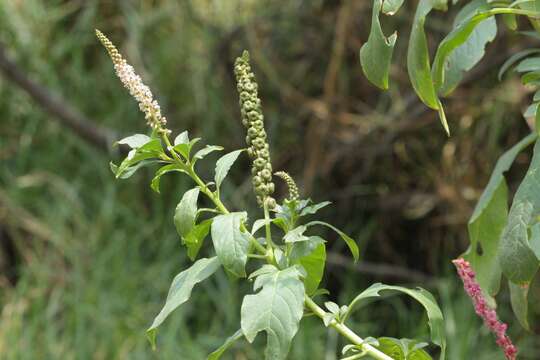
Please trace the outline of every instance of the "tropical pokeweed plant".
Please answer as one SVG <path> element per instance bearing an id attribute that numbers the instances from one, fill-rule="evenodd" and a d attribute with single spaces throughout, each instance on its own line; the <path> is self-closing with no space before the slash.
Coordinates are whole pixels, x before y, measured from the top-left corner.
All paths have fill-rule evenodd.
<path id="1" fill-rule="evenodd" d="M 538 138 L 540 134 L 540 89 L 540 48 L 533 48 L 516 52 L 503 64 L 499 72 L 499 79 L 512 68 L 521 75 L 522 84 L 536 90 L 531 104 L 523 115 L 528 119 L 535 119 L 531 132 L 500 157 L 488 183 L 475 208 L 468 225 L 470 245 L 460 258 L 454 261 L 467 293 L 472 298 L 477 314 L 483 318 L 486 325 L 497 337 L 497 343 L 503 350 L 508 359 L 516 358 L 516 349 L 505 334 L 506 324 L 500 323 L 494 310 L 503 275 L 508 281 L 512 309 L 519 323 L 526 329 L 530 329 L 528 318 L 528 289 L 538 270 L 540 262 L 540 142 Z M 407 65 L 410 81 L 415 92 L 424 104 L 437 111 L 445 131 L 450 133 L 441 98 L 448 96 L 459 84 L 465 73 L 477 64 L 484 56 L 486 46 L 496 38 L 498 29 L 496 17 L 501 17 L 503 26 L 522 35 L 540 39 L 540 0 L 472 0 L 462 6 L 454 20 L 453 29 L 438 45 L 432 62 L 430 58 L 424 25 L 427 17 L 433 10 L 447 11 L 450 0 L 420 0 L 416 9 L 408 45 Z M 360 62 L 365 75 L 371 83 L 384 90 L 388 89 L 391 60 L 397 37 L 396 32 L 387 38 L 382 29 L 380 17 L 395 15 L 403 4 L 404 0 L 374 0 L 370 36 L 360 51 Z M 515 194 L 509 210 L 507 201 L 509 191 L 503 174 L 509 169 L 519 153 L 534 143 L 534 152 L 529 168 Z M 525 30 L 521 28 L 518 18 L 525 18 L 531 27 Z M 460 1 L 454 0 L 452 6 Z"/>
<path id="2" fill-rule="evenodd" d="M 247 52 L 237 59 L 234 66 L 242 120 L 247 132 L 246 140 L 247 148 L 232 151 L 222 156 L 216 161 L 214 178 L 208 182 L 198 174 L 196 165 L 212 153 L 224 150 L 221 146 L 209 145 L 197 148 L 200 138 L 192 138 L 184 131 L 172 139 L 166 120 L 150 90 L 109 40 L 101 32 L 96 31 L 97 36 L 109 53 L 117 75 L 138 103 L 151 130 L 150 135 L 138 134 L 127 137 L 117 142 L 132 148 L 120 165 L 111 164 L 111 169 L 117 178 L 128 178 L 143 166 L 159 165 L 150 187 L 159 194 L 161 177 L 172 172 L 183 173 L 193 180 L 195 187 L 185 192 L 175 210 L 174 225 L 193 265 L 182 271 L 173 279 L 165 304 L 146 332 L 155 349 L 157 330 L 173 311 L 189 300 L 193 288 L 222 268 L 232 277 L 245 278 L 253 283 L 253 292 L 244 296 L 240 310 L 241 320 L 239 330 L 226 339 L 223 345 L 206 358 L 216 360 L 236 341 L 243 338 L 252 343 L 260 332 L 265 332 L 267 341 L 265 358 L 271 360 L 286 359 L 292 341 L 299 328 L 302 318 L 313 315 L 321 318 L 321 325 L 333 328 L 349 342 L 342 350 L 344 359 L 359 359 L 363 357 L 381 360 L 432 359 L 425 348 L 430 344 L 420 340 L 385 337 L 361 337 L 347 325 L 347 320 L 363 301 L 370 298 L 378 298 L 382 292 L 391 291 L 403 293 L 418 301 L 426 310 L 432 343 L 439 347 L 440 359 L 444 359 L 446 346 L 443 316 L 433 296 L 422 288 L 411 289 L 377 283 L 364 290 L 347 305 L 341 305 L 328 301 L 322 307 L 315 302 L 314 297 L 329 294 L 319 286 L 325 270 L 327 240 L 317 234 L 316 229 L 326 227 L 332 230 L 345 242 L 356 262 L 360 256 L 356 242 L 342 231 L 327 223 L 311 218 L 322 208 L 328 206 L 330 202 L 314 203 L 309 199 L 303 199 L 293 178 L 284 171 L 273 172 L 258 87 L 251 69 Z M 262 218 L 256 215 L 248 216 L 247 211 L 231 211 L 222 201 L 221 186 L 237 158 L 246 153 L 252 161 L 251 179 L 256 199 L 262 211 Z M 285 182 L 289 191 L 288 197 L 279 202 L 274 198 L 274 175 Z M 214 256 L 201 259 L 199 253 L 209 235 Z M 212 207 L 199 207 L 201 196 L 211 203 Z"/>

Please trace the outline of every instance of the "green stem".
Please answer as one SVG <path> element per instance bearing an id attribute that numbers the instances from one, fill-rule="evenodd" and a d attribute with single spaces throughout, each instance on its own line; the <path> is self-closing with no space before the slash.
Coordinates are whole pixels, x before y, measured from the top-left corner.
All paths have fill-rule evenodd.
<path id="1" fill-rule="evenodd" d="M 371 345 L 365 343 L 363 339 L 357 335 L 349 328 L 344 324 L 340 323 L 334 320 L 328 325 L 335 329 L 339 333 L 350 341 L 354 344 L 360 346 L 362 350 L 373 358 L 379 360 L 394 360 L 393 358 L 385 354 Z M 306 293 L 305 298 L 305 303 L 306 307 L 310 309 L 315 315 L 322 319 L 326 313 L 321 307 L 319 307 Z"/>

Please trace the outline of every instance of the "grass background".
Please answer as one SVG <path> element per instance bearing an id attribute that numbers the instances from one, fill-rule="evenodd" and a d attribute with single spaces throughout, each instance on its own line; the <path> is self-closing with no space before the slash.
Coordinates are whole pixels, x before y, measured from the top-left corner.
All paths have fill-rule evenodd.
<path id="1" fill-rule="evenodd" d="M 414 99 L 402 61 L 414 6 L 409 3 L 395 19 L 385 19 L 385 28 L 398 28 L 400 36 L 390 91 L 383 94 L 365 81 L 358 62 L 358 50 L 367 37 L 371 13 L 369 1 L 175 1 L 169 0 L 109 1 L 28 0 L 0 2 L 0 40 L 5 44 L 8 56 L 29 76 L 100 125 L 111 128 L 121 136 L 147 131 L 136 105 L 115 77 L 109 60 L 93 35 L 95 27 L 108 34 L 151 87 L 175 131 L 185 130 L 230 150 L 244 146 L 231 64 L 244 48 L 250 50 L 261 91 L 275 168 L 289 171 L 315 201 L 333 200 L 334 206 L 321 212 L 322 220 L 332 222 L 359 240 L 364 265 L 353 266 L 340 242 L 331 241 L 332 256 L 324 282 L 335 301 L 346 302 L 374 281 L 429 288 L 439 300 L 447 321 L 449 359 L 503 359 L 492 338 L 476 316 L 449 262 L 467 247 L 466 223 L 499 154 L 529 131 L 520 114 L 530 97 L 513 76 L 497 82 L 498 61 L 526 44 L 500 27 L 500 39 L 489 47 L 487 60 L 447 103 L 453 136 L 447 139 L 435 115 Z M 108 161 L 120 159 L 116 149 L 97 149 L 46 112 L 19 88 L 0 77 L 0 359 L 202 359 L 238 328 L 241 296 L 251 290 L 241 282 L 230 282 L 223 272 L 198 286 L 190 303 L 174 313 L 158 333 L 158 351 L 152 352 L 143 332 L 162 305 L 172 278 L 189 264 L 172 224 L 173 208 L 191 184 L 177 174 L 162 179 L 162 196 L 148 189 L 152 173 L 145 169 L 127 181 L 116 181 L 109 170 Z M 427 337 L 428 331 L 420 306 L 401 297 L 389 296 L 353 316 L 352 325 L 362 336 Z M 315 318 L 304 319 L 291 351 L 291 359 L 336 360 L 343 343 L 334 332 L 323 327 Z M 251 194 L 248 161 L 243 158 L 233 170 L 225 185 L 225 198 L 231 208 L 258 210 Z M 498 307 L 525 359 L 539 359 L 538 324 L 531 334 L 522 330 L 511 314 L 507 292 L 503 289 Z M 253 345 L 240 341 L 224 359 L 258 359 L 265 338 L 261 334 Z M 455 7 L 447 14 L 436 14 L 427 25 L 432 45 L 449 31 Z M 531 154 L 522 154 L 508 177 L 514 189 L 526 169 Z M 212 163 L 201 163 L 201 173 L 211 175 Z M 538 300 L 532 300 L 533 317 L 540 315 Z M 537 283 L 531 290 L 531 299 L 540 299 Z"/>

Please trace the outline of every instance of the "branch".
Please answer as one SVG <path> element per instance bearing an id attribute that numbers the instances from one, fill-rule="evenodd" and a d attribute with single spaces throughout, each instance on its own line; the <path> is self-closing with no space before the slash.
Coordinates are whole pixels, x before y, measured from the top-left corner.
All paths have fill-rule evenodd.
<path id="1" fill-rule="evenodd" d="M 48 113 L 54 117 L 63 125 L 70 129 L 86 141 L 100 149 L 108 151 L 112 143 L 117 137 L 114 131 L 96 125 L 94 121 L 86 117 L 58 96 L 53 95 L 51 91 L 42 85 L 32 80 L 11 60 L 7 57 L 5 45 L 0 42 L 0 73 L 9 81 L 29 94 L 31 98 L 43 108 Z"/>

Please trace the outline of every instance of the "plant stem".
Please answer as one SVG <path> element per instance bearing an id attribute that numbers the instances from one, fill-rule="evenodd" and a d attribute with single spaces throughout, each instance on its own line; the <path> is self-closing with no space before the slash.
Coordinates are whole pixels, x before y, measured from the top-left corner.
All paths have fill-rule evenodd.
<path id="1" fill-rule="evenodd" d="M 354 344 L 360 346 L 365 353 L 378 360 L 394 360 L 393 358 L 385 354 L 377 349 L 371 345 L 365 343 L 363 339 L 357 335 L 349 328 L 344 324 L 340 323 L 334 320 L 329 325 Z M 310 309 L 317 316 L 322 319 L 326 313 L 321 307 L 319 307 L 306 293 L 305 298 L 305 303 L 306 307 Z"/>
<path id="2" fill-rule="evenodd" d="M 267 252 L 272 259 L 274 259 L 274 251 L 273 253 L 274 246 L 271 235 L 270 218 L 267 203 L 266 201 L 263 201 L 263 207 L 265 223 L 266 242 L 267 244 Z"/>

